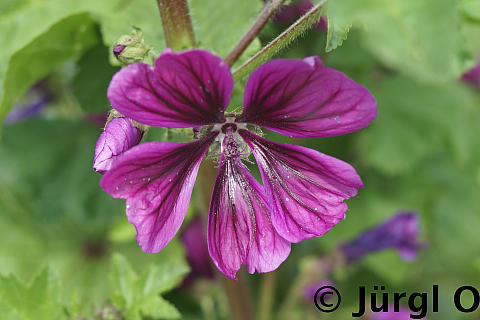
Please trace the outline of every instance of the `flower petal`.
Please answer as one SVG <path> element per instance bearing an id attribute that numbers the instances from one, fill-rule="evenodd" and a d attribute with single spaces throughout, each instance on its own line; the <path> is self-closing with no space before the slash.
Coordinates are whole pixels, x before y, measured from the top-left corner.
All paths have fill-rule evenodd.
<path id="1" fill-rule="evenodd" d="M 212 132 L 201 140 L 191 143 L 156 142 L 144 143 L 131 149 L 119 158 L 111 169 L 104 176 L 101 181 L 101 187 L 113 197 L 126 199 L 127 217 L 137 230 L 137 241 L 145 252 L 154 253 L 160 251 L 173 237 L 178 230 L 185 216 L 198 170 L 202 157 L 217 134 Z"/>
<path id="2" fill-rule="evenodd" d="M 253 72 L 246 85 L 244 99 L 244 112 L 236 121 L 256 124 L 282 134 L 294 137 L 323 137 L 340 135 L 356 131 L 368 125 L 377 115 L 375 99 L 367 89 L 347 77 L 342 73 L 331 68 L 325 67 L 318 57 L 309 57 L 302 60 L 293 60 L 277 59 L 264 64 Z"/>
<path id="3" fill-rule="evenodd" d="M 223 112 L 228 105 L 233 88 L 233 79 L 229 68 L 222 59 L 207 51 L 199 50 L 192 50 L 176 53 L 166 50 L 155 62 L 155 69 L 144 63 L 136 63 L 124 68 L 114 75 L 108 89 L 107 95 L 113 107 L 121 113 L 137 121 L 148 125 L 175 128 L 193 127 L 225 121 Z"/>
<path id="4" fill-rule="evenodd" d="M 269 202 L 272 208 L 272 221 L 279 235 L 292 242 L 296 242 L 313 237 L 322 235 L 344 218 L 347 207 L 343 201 L 357 194 L 357 189 L 363 187 L 361 180 L 353 168 L 345 162 L 304 147 L 272 142 L 255 135 L 246 130 L 239 130 L 239 133 L 250 147 L 259 166 L 263 182 Z"/>
<path id="5" fill-rule="evenodd" d="M 215 264 L 224 275 L 232 279 L 236 279 L 236 273 L 242 264 L 246 265 L 249 273 L 260 272 L 268 272 L 276 269 L 288 256 L 290 252 L 290 243 L 281 237 L 275 230 L 272 224 L 263 188 L 251 175 L 238 156 L 237 155 L 222 156 L 221 162 L 212 195 L 209 212 L 208 225 L 208 246 L 210 254 Z"/>
<path id="6" fill-rule="evenodd" d="M 114 118 L 107 123 L 104 130 L 97 141 L 95 149 L 95 153 L 93 165 L 94 170 L 103 174 L 110 169 L 117 158 L 119 156 L 140 142 L 144 133 L 134 126 L 131 120 L 127 118 Z"/>

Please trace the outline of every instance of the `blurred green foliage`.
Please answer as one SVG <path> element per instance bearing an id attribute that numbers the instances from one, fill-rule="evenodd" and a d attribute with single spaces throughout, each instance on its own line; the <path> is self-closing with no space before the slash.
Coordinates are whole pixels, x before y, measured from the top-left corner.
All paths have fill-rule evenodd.
<path id="1" fill-rule="evenodd" d="M 187 271 L 184 250 L 177 237 L 158 255 L 145 255 L 135 243 L 133 227 L 125 220 L 123 201 L 113 199 L 102 191 L 98 184 L 100 176 L 91 170 L 94 146 L 102 126 L 87 122 L 87 116 L 110 109 L 105 93 L 111 75 L 118 70 L 110 50 L 119 35 L 129 33 L 134 25 L 142 29 L 145 40 L 158 54 L 165 48 L 158 11 L 154 0 L 107 0 L 103 1 L 43 0 L 5 0 L 0 3 L 0 116 L 1 120 L 33 84 L 42 80 L 56 95 L 43 116 L 3 127 L 0 145 L 0 275 L 0 312 L 1 320 L 98 318 L 98 312 L 118 312 L 128 319 L 156 319 L 173 318 L 198 319 L 218 311 L 221 320 L 225 301 L 213 282 L 190 290 L 164 294 L 178 285 Z M 371 256 L 355 266 L 337 271 L 333 280 L 346 295 L 345 305 L 331 319 L 347 319 L 355 306 L 352 298 L 360 284 L 385 284 L 389 290 L 412 291 L 430 290 L 432 284 L 440 284 L 441 311 L 430 319 L 464 319 L 451 308 L 451 289 L 466 284 L 480 286 L 480 253 L 478 249 L 480 221 L 480 139 L 480 93 L 458 79 L 480 53 L 480 0 L 328 0 L 329 33 L 325 34 L 312 30 L 281 54 L 290 59 L 319 54 L 327 65 L 338 69 L 367 87 L 378 100 L 378 118 L 366 129 L 346 136 L 293 141 L 352 163 L 364 181 L 365 189 L 348 202 L 347 218 L 323 237 L 294 245 L 291 255 L 280 268 L 275 298 L 275 310 L 283 305 L 306 258 L 319 257 L 400 209 L 414 209 L 420 212 L 422 237 L 428 245 L 415 263 L 405 263 L 392 251 Z M 189 0 L 195 32 L 200 46 L 225 57 L 251 24 L 262 5 L 261 0 Z M 246 60 L 285 28 L 270 22 L 240 60 Z M 296 319 L 317 316 L 312 303 L 297 302 L 293 306 Z M 181 140 L 186 132 L 165 131 L 155 128 L 147 139 Z M 238 107 L 242 104 L 243 84 L 237 83 L 230 108 Z M 256 299 L 261 276 L 251 276 L 249 280 Z M 191 208 L 202 209 L 201 197 L 194 193 Z M 267 133 L 273 139 L 292 143 L 290 139 Z"/>

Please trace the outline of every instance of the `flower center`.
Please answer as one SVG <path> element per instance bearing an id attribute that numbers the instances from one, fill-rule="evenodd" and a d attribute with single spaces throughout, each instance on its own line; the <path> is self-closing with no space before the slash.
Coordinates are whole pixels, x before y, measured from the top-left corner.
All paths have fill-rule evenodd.
<path id="1" fill-rule="evenodd" d="M 226 123 L 222 125 L 221 130 L 222 133 L 226 134 L 229 128 L 230 128 L 232 132 L 236 132 L 237 130 L 237 125 L 234 123 Z"/>
<path id="2" fill-rule="evenodd" d="M 244 158 L 248 158 L 249 153 L 246 144 L 243 140 L 238 134 L 238 130 L 243 129 L 247 130 L 247 123 L 239 123 L 235 122 L 236 118 L 232 116 L 227 116 L 225 123 L 215 124 L 212 128 L 211 126 L 209 131 L 217 131 L 218 135 L 215 141 L 212 145 L 209 150 L 209 156 L 213 158 L 219 159 L 221 152 L 227 158 L 236 157 L 240 156 Z"/>

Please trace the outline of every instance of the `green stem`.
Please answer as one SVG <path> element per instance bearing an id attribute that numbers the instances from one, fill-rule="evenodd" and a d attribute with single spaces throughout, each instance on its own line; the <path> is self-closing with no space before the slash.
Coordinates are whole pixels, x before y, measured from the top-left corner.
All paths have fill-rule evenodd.
<path id="1" fill-rule="evenodd" d="M 237 274 L 238 280 L 236 282 L 226 278 L 222 275 L 220 275 L 222 284 L 227 296 L 229 303 L 230 315 L 229 319 L 236 320 L 255 320 L 255 318 L 252 303 L 250 299 L 249 288 L 248 288 L 246 275 L 244 271 L 240 270 Z"/>
<path id="2" fill-rule="evenodd" d="M 225 61 L 229 66 L 233 65 L 249 45 L 263 28 L 270 18 L 285 0 L 269 0 L 265 5 L 258 17 L 251 27 L 235 47 L 228 55 L 225 59 Z"/>
<path id="3" fill-rule="evenodd" d="M 171 48 L 172 50 L 176 51 L 195 46 L 195 39 L 191 20 L 187 0 L 157 0 L 163 27 L 167 47 Z"/>
<path id="4" fill-rule="evenodd" d="M 274 299 L 275 288 L 276 272 L 271 272 L 263 275 L 262 279 L 260 299 L 259 303 L 258 316 L 259 320 L 272 320 L 272 310 Z"/>
<path id="5" fill-rule="evenodd" d="M 241 79 L 247 76 L 260 65 L 268 60 L 290 44 L 307 30 L 320 19 L 323 13 L 323 7 L 327 0 L 324 0 L 316 5 L 303 16 L 256 54 L 235 70 L 233 73 L 235 80 Z"/>

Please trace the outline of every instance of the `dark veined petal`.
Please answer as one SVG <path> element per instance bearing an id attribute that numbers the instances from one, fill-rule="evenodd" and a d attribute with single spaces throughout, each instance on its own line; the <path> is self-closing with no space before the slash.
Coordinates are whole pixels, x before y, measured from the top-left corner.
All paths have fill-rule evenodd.
<path id="1" fill-rule="evenodd" d="M 131 120 L 127 118 L 113 118 L 106 126 L 96 143 L 93 167 L 94 170 L 103 174 L 111 168 L 115 160 L 123 153 L 139 143 L 143 137 L 143 132 L 134 126 Z"/>
<path id="2" fill-rule="evenodd" d="M 376 101 L 369 91 L 340 72 L 324 66 L 318 57 L 311 57 L 301 60 L 293 60 L 277 59 L 264 64 L 253 72 L 246 85 L 244 97 L 244 112 L 236 121 L 256 124 L 282 134 L 294 137 L 323 137 L 340 135 L 356 131 L 368 125 L 377 116 Z"/>
<path id="3" fill-rule="evenodd" d="M 281 237 L 275 230 L 272 224 L 263 188 L 252 176 L 239 159 L 237 145 L 233 141 L 233 146 L 222 155 L 221 162 L 212 195 L 209 212 L 208 223 L 208 244 L 209 252 L 215 264 L 224 275 L 232 279 L 236 279 L 236 273 L 242 264 L 246 265 L 249 273 L 260 272 L 268 272 L 276 269 L 288 256 L 290 252 L 290 243 Z"/>
<path id="4" fill-rule="evenodd" d="M 344 218 L 347 207 L 344 200 L 356 195 L 357 189 L 363 187 L 360 177 L 350 165 L 338 159 L 325 155 L 314 150 L 299 146 L 271 142 L 253 134 L 246 130 L 240 130 L 239 133 L 250 147 L 259 166 L 263 182 L 272 212 L 272 223 L 281 236 L 292 242 L 296 242 L 313 237 L 322 235 Z"/>
<path id="5" fill-rule="evenodd" d="M 211 133 L 200 140 L 190 143 L 156 142 L 143 143 L 131 149 L 118 158 L 113 167 L 103 177 L 101 181 L 101 187 L 113 197 L 126 199 L 126 211 L 129 222 L 135 226 L 137 233 L 137 241 L 145 252 L 154 253 L 160 251 L 173 237 L 178 230 L 185 216 L 189 203 L 193 187 L 202 157 L 217 134 Z"/>
<path id="6" fill-rule="evenodd" d="M 122 114 L 144 124 L 163 127 L 176 128 L 194 127 L 224 121 L 223 112 L 228 105 L 233 88 L 233 79 L 228 66 L 222 59 L 207 51 L 199 50 L 192 50 L 176 53 L 166 50 L 155 62 L 155 69 L 144 63 L 136 63 L 124 68 L 114 75 L 108 89 L 107 95 L 113 107 Z"/>

